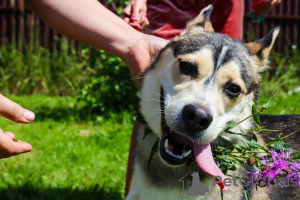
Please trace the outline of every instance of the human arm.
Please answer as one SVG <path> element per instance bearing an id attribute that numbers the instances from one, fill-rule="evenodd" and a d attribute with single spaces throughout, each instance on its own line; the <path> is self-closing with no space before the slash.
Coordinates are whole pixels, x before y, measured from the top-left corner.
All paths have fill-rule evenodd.
<path id="1" fill-rule="evenodd" d="M 250 4 L 250 8 L 251 6 L 255 12 L 259 15 L 267 14 L 267 13 L 271 11 L 277 6 L 281 3 L 281 0 L 254 0 L 254 2 Z"/>
<path id="2" fill-rule="evenodd" d="M 125 22 L 126 22 L 133 27 L 139 30 L 142 30 L 146 28 L 149 24 L 149 22 L 147 16 L 147 9 L 146 0 L 131 0 L 129 4 L 124 8 L 123 13 Z"/>
<path id="3" fill-rule="evenodd" d="M 0 94 L 0 115 L 11 120 L 12 121 L 20 123 L 29 123 L 33 121 L 35 117 L 34 113 L 30 111 L 23 108 L 19 105 L 3 96 L 4 95 Z M 0 159 L 27 152 L 32 150 L 32 146 L 29 143 L 20 141 L 19 140 L 15 141 L 14 142 L 15 136 L 13 133 L 9 132 L 4 132 L 0 127 Z"/>
<path id="4" fill-rule="evenodd" d="M 161 48 L 166 45 L 167 41 L 156 37 L 147 35 L 135 30 L 120 18 L 107 9 L 96 0 L 62 0 L 27 0 L 26 2 L 30 7 L 34 11 L 48 24 L 53 28 L 59 32 L 79 41 L 109 52 L 121 58 L 128 66 L 130 71 L 134 78 L 139 77 L 144 71 L 149 64 L 151 57 Z"/>

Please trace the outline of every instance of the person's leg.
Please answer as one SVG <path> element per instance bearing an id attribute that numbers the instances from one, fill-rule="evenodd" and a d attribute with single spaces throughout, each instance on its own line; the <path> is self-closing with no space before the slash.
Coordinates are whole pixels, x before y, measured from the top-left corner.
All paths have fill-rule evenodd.
<path id="1" fill-rule="evenodd" d="M 136 145 L 135 140 L 136 142 L 139 127 L 139 123 L 136 121 L 135 121 L 133 129 L 131 138 L 129 154 L 127 168 L 126 178 L 125 193 L 125 197 L 127 196 L 130 190 L 131 183 L 133 175 L 134 166 L 135 156 L 135 151 Z"/>

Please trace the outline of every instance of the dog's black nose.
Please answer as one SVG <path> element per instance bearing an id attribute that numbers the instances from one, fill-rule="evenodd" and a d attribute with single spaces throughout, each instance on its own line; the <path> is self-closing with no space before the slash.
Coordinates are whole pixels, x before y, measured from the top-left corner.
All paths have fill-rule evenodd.
<path id="1" fill-rule="evenodd" d="M 192 133 L 199 132 L 200 132 L 208 128 L 211 123 L 213 120 L 213 118 L 208 111 L 200 106 L 192 105 L 187 105 L 183 108 L 182 115 L 182 119 L 185 125 L 185 128 L 189 131 L 194 132 Z"/>

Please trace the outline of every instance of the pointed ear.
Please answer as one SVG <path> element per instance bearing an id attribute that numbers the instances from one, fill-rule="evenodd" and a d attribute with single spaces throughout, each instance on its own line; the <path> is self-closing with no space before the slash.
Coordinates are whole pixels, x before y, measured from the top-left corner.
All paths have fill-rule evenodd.
<path id="1" fill-rule="evenodd" d="M 210 21 L 210 16 L 213 9 L 213 6 L 210 4 L 202 10 L 198 16 L 187 24 L 187 28 L 179 35 L 182 36 L 187 35 L 194 34 L 205 31 L 212 32 L 214 32 L 214 30 Z"/>
<path id="2" fill-rule="evenodd" d="M 266 36 L 259 40 L 255 41 L 254 42 L 245 44 L 247 48 L 248 48 L 251 55 L 256 55 L 259 60 L 261 66 L 263 66 L 268 57 L 273 46 L 274 42 L 277 37 L 279 33 L 280 28 L 278 27 L 276 27 L 267 34 Z"/>

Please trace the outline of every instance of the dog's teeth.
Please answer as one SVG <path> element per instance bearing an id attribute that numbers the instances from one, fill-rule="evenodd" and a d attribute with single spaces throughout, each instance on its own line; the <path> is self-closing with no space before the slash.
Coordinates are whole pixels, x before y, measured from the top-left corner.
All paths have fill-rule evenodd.
<path id="1" fill-rule="evenodd" d="M 165 148 L 168 148 L 169 144 L 168 143 L 168 139 L 166 139 L 164 145 Z"/>
<path id="2" fill-rule="evenodd" d="M 166 152 L 171 155 L 173 155 L 172 152 L 167 149 L 166 148 Z"/>
<path id="3" fill-rule="evenodd" d="M 167 153 L 173 157 L 176 158 L 181 159 L 185 158 L 182 156 L 173 154 L 173 153 L 166 148 L 165 151 L 166 149 L 166 153 Z"/>
<path id="4" fill-rule="evenodd" d="M 186 157 L 190 155 L 191 151 L 190 149 L 188 152 L 184 153 L 184 155 L 182 156 Z"/>

